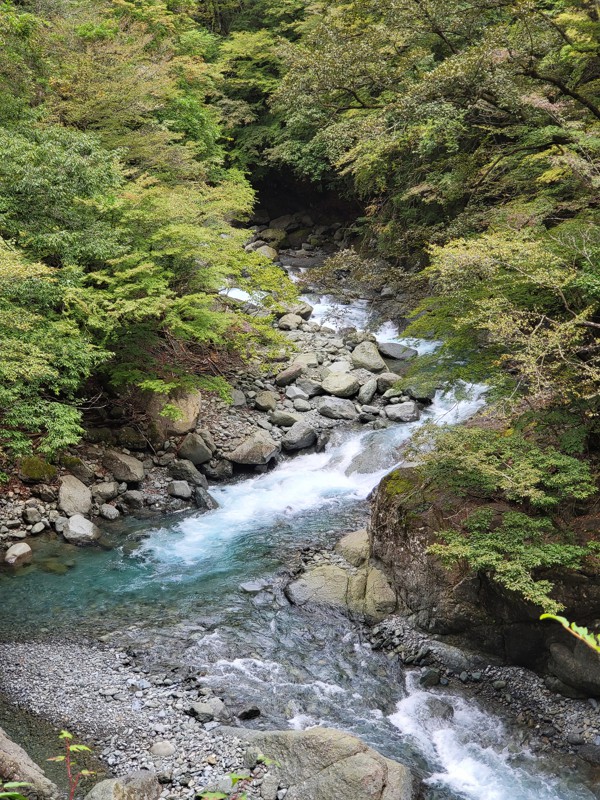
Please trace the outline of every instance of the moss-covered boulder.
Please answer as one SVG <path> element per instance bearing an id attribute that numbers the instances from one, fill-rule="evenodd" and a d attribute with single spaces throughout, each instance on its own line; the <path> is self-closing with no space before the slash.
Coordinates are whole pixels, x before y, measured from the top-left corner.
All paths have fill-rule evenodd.
<path id="1" fill-rule="evenodd" d="M 21 459 L 19 466 L 19 476 L 21 480 L 27 483 L 44 483 L 51 482 L 57 477 L 57 468 L 39 456 L 28 456 Z"/>

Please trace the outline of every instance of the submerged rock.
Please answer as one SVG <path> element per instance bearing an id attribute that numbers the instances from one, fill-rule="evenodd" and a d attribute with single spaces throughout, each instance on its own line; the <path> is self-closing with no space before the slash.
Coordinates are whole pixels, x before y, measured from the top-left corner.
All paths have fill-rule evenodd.
<path id="1" fill-rule="evenodd" d="M 22 541 L 11 546 L 6 552 L 4 556 L 4 561 L 7 565 L 15 567 L 26 563 L 32 559 L 32 551 L 30 546 Z"/>

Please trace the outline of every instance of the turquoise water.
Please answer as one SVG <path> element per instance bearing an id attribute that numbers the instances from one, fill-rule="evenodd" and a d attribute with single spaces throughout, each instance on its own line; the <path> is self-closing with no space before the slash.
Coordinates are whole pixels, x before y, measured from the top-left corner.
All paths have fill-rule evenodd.
<path id="1" fill-rule="evenodd" d="M 417 690 L 399 665 L 368 649 L 359 628 L 341 615 L 291 608 L 281 590 L 277 572 L 297 562 L 299 547 L 331 544 L 344 531 L 359 528 L 368 517 L 367 495 L 400 457 L 402 445 L 420 422 L 379 431 L 338 431 L 326 453 L 304 455 L 283 463 L 270 473 L 213 490 L 221 508 L 208 514 L 182 514 L 156 522 L 138 521 L 111 530 L 102 549 L 75 549 L 54 541 L 34 540 L 35 562 L 17 573 L 0 577 L 0 635 L 13 637 L 101 635 L 114 630 L 116 643 L 136 650 L 150 667 L 175 663 L 191 667 L 230 704 L 251 702 L 261 707 L 260 725 L 301 728 L 320 723 L 341 727 L 359 735 L 385 754 L 409 764 L 427 781 L 427 798 L 480 800 L 588 800 L 595 796 L 584 773 L 535 759 L 522 750 L 518 733 L 506 729 L 499 720 L 453 693 L 442 696 L 454 709 L 454 719 L 438 719 L 426 703 L 431 694 Z M 456 422 L 471 415 L 482 402 L 480 395 L 457 403 L 451 395 L 439 396 L 425 417 L 440 423 Z M 249 595 L 239 585 L 251 579 L 265 579 L 265 590 Z"/>

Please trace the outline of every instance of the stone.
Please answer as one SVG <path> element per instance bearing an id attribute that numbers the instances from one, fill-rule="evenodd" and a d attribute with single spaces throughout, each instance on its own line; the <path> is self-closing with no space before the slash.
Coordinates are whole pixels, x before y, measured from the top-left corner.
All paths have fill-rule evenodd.
<path id="1" fill-rule="evenodd" d="M 199 486 L 194 489 L 194 500 L 197 507 L 209 511 L 215 510 L 219 508 L 219 504 L 215 499 L 205 488 Z"/>
<path id="2" fill-rule="evenodd" d="M 168 471 L 172 478 L 177 481 L 185 481 L 195 486 L 201 486 L 208 489 L 208 482 L 205 476 L 199 472 L 191 461 L 184 459 L 177 459 L 168 466 Z"/>
<path id="3" fill-rule="evenodd" d="M 439 685 L 441 674 L 439 670 L 434 668 L 426 668 L 422 673 L 419 678 L 419 685 L 425 688 L 430 688 Z"/>
<path id="4" fill-rule="evenodd" d="M 373 378 L 364 383 L 361 387 L 358 394 L 358 402 L 363 405 L 370 404 L 377 392 L 378 384 L 377 379 Z"/>
<path id="5" fill-rule="evenodd" d="M 32 526 L 31 531 L 30 530 L 31 535 L 37 535 L 43 532 L 46 526 L 45 526 L 44 522 L 40 521 Z"/>
<path id="6" fill-rule="evenodd" d="M 307 368 L 315 368 L 319 366 L 319 363 L 317 355 L 314 351 L 309 353 L 301 353 L 294 357 L 293 363 L 302 365 Z"/>
<path id="7" fill-rule="evenodd" d="M 350 398 L 357 394 L 360 388 L 359 382 L 355 376 L 343 373 L 331 373 L 323 380 L 322 385 L 323 391 L 336 397 L 345 398 Z"/>
<path id="8" fill-rule="evenodd" d="M 331 364 L 324 369 L 322 373 L 322 377 L 325 378 L 333 374 L 344 373 L 348 373 L 351 369 L 352 366 L 350 362 L 343 360 L 341 361 L 336 361 Z"/>
<path id="9" fill-rule="evenodd" d="M 262 245 L 255 250 L 255 252 L 272 260 L 275 261 L 278 259 L 278 252 L 275 248 L 268 245 Z"/>
<path id="10" fill-rule="evenodd" d="M 259 430 L 245 439 L 228 457 L 234 463 L 242 465 L 265 465 L 279 454 L 281 448 L 279 443 L 275 442 L 266 431 Z"/>
<path id="11" fill-rule="evenodd" d="M 296 398 L 293 402 L 294 410 L 304 413 L 310 411 L 312 407 L 309 401 L 301 398 Z"/>
<path id="12" fill-rule="evenodd" d="M 367 529 L 362 529 L 345 535 L 335 546 L 335 551 L 344 558 L 354 567 L 360 567 L 368 560 L 370 548 Z"/>
<path id="13" fill-rule="evenodd" d="M 425 403 L 429 403 L 434 400 L 436 392 L 436 388 L 425 382 L 420 382 L 414 379 L 410 383 L 402 384 L 405 393 L 415 400 Z"/>
<path id="14" fill-rule="evenodd" d="M 203 468 L 205 475 L 212 480 L 217 481 L 227 480 L 233 477 L 233 465 L 226 459 L 216 459 L 218 460 L 212 461 L 208 465 L 204 465 Z"/>
<path id="15" fill-rule="evenodd" d="M 174 480 L 167 485 L 167 492 L 170 496 L 187 500 L 192 497 L 192 489 L 189 483 L 184 480 Z"/>
<path id="16" fill-rule="evenodd" d="M 292 306 L 289 312 L 299 316 L 304 320 L 309 320 L 312 315 L 314 308 L 308 303 L 304 301 L 300 301 Z"/>
<path id="17" fill-rule="evenodd" d="M 136 771 L 122 777 L 104 780 L 96 784 L 86 796 L 84 800 L 158 800 L 161 793 L 161 786 L 156 774 L 147 770 Z M 158 745 L 167 745 L 174 750 L 169 754 L 176 752 L 174 746 L 169 742 L 157 742 L 150 751 L 154 756 L 162 753 L 153 751 Z M 167 747 L 159 748 L 158 751 L 167 751 Z"/>
<path id="18" fill-rule="evenodd" d="M 278 373 L 275 379 L 275 384 L 281 387 L 288 386 L 301 376 L 304 370 L 304 366 L 300 364 L 295 363 Z"/>
<path id="19" fill-rule="evenodd" d="M 42 798 L 58 798 L 62 796 L 55 785 L 46 777 L 43 771 L 29 756 L 22 748 L 11 740 L 0 727 L 0 775 L 3 781 L 22 781 L 27 783 L 25 794 Z"/>
<path id="20" fill-rule="evenodd" d="M 275 392 L 269 391 L 262 391 L 257 394 L 254 402 L 257 409 L 261 411 L 275 411 L 279 397 Z"/>
<path id="21" fill-rule="evenodd" d="M 144 496 L 142 492 L 138 490 L 126 490 L 120 497 L 120 501 L 130 508 L 135 509 L 141 509 L 144 505 Z"/>
<path id="22" fill-rule="evenodd" d="M 84 517 L 80 514 L 75 514 L 68 519 L 62 530 L 62 535 L 69 543 L 77 545 L 86 545 L 93 544 L 100 536 L 100 531 L 96 525 Z"/>
<path id="23" fill-rule="evenodd" d="M 317 432 L 314 427 L 304 421 L 298 421 L 292 426 L 285 435 L 282 440 L 282 445 L 285 450 L 294 451 L 304 449 L 311 446 L 317 442 Z"/>
<path id="24" fill-rule="evenodd" d="M 260 233 L 260 238 L 275 247 L 279 247 L 287 245 L 287 237 L 285 231 L 279 228 L 273 227 L 263 229 Z"/>
<path id="25" fill-rule="evenodd" d="M 101 505 L 99 510 L 100 516 L 107 520 L 112 521 L 116 520 L 120 515 L 120 511 L 114 506 L 106 503 Z"/>
<path id="26" fill-rule="evenodd" d="M 26 563 L 32 559 L 32 551 L 30 546 L 22 541 L 11 546 L 4 555 L 4 562 L 10 566 L 16 567 Z"/>
<path id="27" fill-rule="evenodd" d="M 175 746 L 171 742 L 167 741 L 156 741 L 150 749 L 150 753 L 155 756 L 162 757 L 168 757 L 175 754 L 176 750 Z"/>
<path id="28" fill-rule="evenodd" d="M 42 516 L 38 508 L 34 507 L 26 507 L 23 511 L 23 519 L 26 524 L 35 524 L 41 522 Z"/>
<path id="29" fill-rule="evenodd" d="M 105 468 L 111 472 L 116 480 L 120 482 L 133 483 L 138 483 L 144 480 L 145 474 L 145 470 L 142 462 L 132 456 L 124 454 L 114 450 L 109 450 L 104 455 L 102 463 Z"/>
<path id="30" fill-rule="evenodd" d="M 94 475 L 93 469 L 80 458 L 64 454 L 60 460 L 61 465 L 82 482 L 88 485 L 93 481 Z"/>
<path id="31" fill-rule="evenodd" d="M 386 365 L 378 350 L 377 346 L 374 342 L 364 341 L 356 346 L 351 355 L 352 363 L 355 368 L 360 368 L 365 369 L 371 372 L 382 372 L 386 370 Z"/>
<path id="32" fill-rule="evenodd" d="M 304 392 L 309 399 L 323 393 L 323 391 L 320 383 L 310 378 L 300 377 L 296 382 L 296 386 Z"/>
<path id="33" fill-rule="evenodd" d="M 387 578 L 382 571 L 376 568 L 371 568 L 368 573 L 365 600 L 364 614 L 368 617 L 375 620 L 380 620 L 395 610 L 397 602 L 396 595 Z"/>
<path id="34" fill-rule="evenodd" d="M 76 514 L 86 514 L 90 511 L 92 504 L 92 495 L 91 491 L 84 483 L 74 476 L 70 475 L 66 475 L 61 480 L 58 496 L 58 508 L 68 516 Z"/>
<path id="35" fill-rule="evenodd" d="M 275 766 L 271 768 L 279 777 L 279 785 L 287 787 L 287 791 L 278 790 L 276 797 L 288 800 L 331 800 L 338 797 L 344 800 L 410 800 L 413 796 L 413 780 L 409 769 L 403 765 L 386 758 L 370 748 L 358 738 L 342 731 L 318 727 L 303 731 L 296 730 L 257 732 L 251 737 L 251 744 L 263 753 L 268 753 Z"/>
<path id="36" fill-rule="evenodd" d="M 357 412 L 353 404 L 350 400 L 334 397 L 324 398 L 319 405 L 318 410 L 321 415 L 331 419 L 340 420 L 338 419 L 349 420 L 354 420 L 357 416 Z"/>
<path id="37" fill-rule="evenodd" d="M 26 456 L 21 459 L 19 463 L 19 477 L 26 483 L 43 483 L 53 481 L 57 474 L 57 469 L 42 458 L 38 456 Z"/>
<path id="38" fill-rule="evenodd" d="M 300 578 L 289 584 L 285 590 L 286 596 L 295 605 L 302 606 L 308 603 L 316 603 L 340 607 L 346 607 L 346 602 L 348 587 L 348 574 L 343 568 L 328 564 L 313 569 L 307 572 Z"/>
<path id="39" fill-rule="evenodd" d="M 146 407 L 146 413 L 151 421 L 154 432 L 162 441 L 172 435 L 178 436 L 194 430 L 202 407 L 202 397 L 199 390 L 178 391 L 170 395 L 159 395 L 155 393 L 149 395 Z M 162 416 L 162 412 L 167 405 L 175 408 L 178 413 L 178 419 L 173 419 L 166 416 Z"/>
<path id="40" fill-rule="evenodd" d="M 377 344 L 379 352 L 383 357 L 401 361 L 405 361 L 410 360 L 418 356 L 418 351 L 414 349 L 395 342 L 382 342 Z"/>
<path id="41" fill-rule="evenodd" d="M 210 698 L 210 700 L 197 702 L 193 702 L 189 708 L 188 713 L 202 723 L 210 722 L 216 718 L 222 718 L 226 716 L 225 711 L 225 704 L 218 698 Z"/>
<path id="42" fill-rule="evenodd" d="M 269 418 L 272 424 L 281 427 L 292 427 L 295 423 L 300 421 L 302 416 L 303 415 L 283 410 L 277 410 L 271 413 Z"/>
<path id="43" fill-rule="evenodd" d="M 231 394 L 232 400 L 232 407 L 241 407 L 245 406 L 247 402 L 245 394 L 241 391 L 237 389 L 233 389 Z"/>
<path id="44" fill-rule="evenodd" d="M 573 650 L 561 643 L 554 643 L 549 646 L 550 658 L 547 669 L 564 683 L 589 696 L 600 697 L 600 655 L 590 648 L 583 642 L 578 641 Z"/>
<path id="45" fill-rule="evenodd" d="M 107 481 L 92 485 L 91 489 L 93 498 L 99 501 L 109 501 L 117 497 L 119 489 L 117 481 Z"/>
<path id="46" fill-rule="evenodd" d="M 399 380 L 399 376 L 395 373 L 389 372 L 385 372 L 378 375 L 377 380 L 377 389 L 380 394 L 384 394 L 388 390 L 392 388 L 397 384 Z"/>
<path id="47" fill-rule="evenodd" d="M 179 449 L 177 454 L 180 459 L 186 460 L 192 462 L 195 466 L 203 464 L 211 460 L 213 451 L 209 447 L 202 436 L 196 433 L 188 433 L 185 437 Z"/>
<path id="48" fill-rule="evenodd" d="M 394 405 L 390 405 L 385 408 L 386 415 L 391 421 L 407 423 L 419 420 L 420 416 L 420 412 L 416 402 L 408 401 L 409 402 L 399 403 Z"/>
<path id="49" fill-rule="evenodd" d="M 289 330 L 287 331 L 296 330 L 299 328 L 303 321 L 302 317 L 298 315 L 294 314 L 287 314 L 279 319 L 278 323 L 278 327 L 282 330 Z"/>

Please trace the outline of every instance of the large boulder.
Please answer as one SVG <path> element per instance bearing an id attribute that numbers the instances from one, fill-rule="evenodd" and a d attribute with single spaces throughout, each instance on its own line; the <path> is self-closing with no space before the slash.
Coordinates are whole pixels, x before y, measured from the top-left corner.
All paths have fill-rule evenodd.
<path id="1" fill-rule="evenodd" d="M 290 451 L 300 450 L 311 446 L 317 442 L 317 432 L 314 427 L 304 421 L 298 421 L 292 426 L 285 435 L 282 440 L 283 449 Z"/>
<path id="2" fill-rule="evenodd" d="M 396 595 L 384 573 L 372 566 L 368 571 L 367 578 L 364 602 L 364 613 L 366 617 L 375 620 L 379 620 L 384 618 L 395 611 L 397 602 Z"/>
<path id="3" fill-rule="evenodd" d="M 117 497 L 119 491 L 119 487 L 117 481 L 105 481 L 100 483 L 94 484 L 91 488 L 92 494 L 95 499 L 100 502 L 107 502 Z"/>
<path id="4" fill-rule="evenodd" d="M 324 565 L 308 571 L 298 579 L 289 584 L 286 588 L 286 594 L 289 600 L 295 605 L 302 606 L 308 603 L 315 603 L 337 607 L 346 607 L 347 603 L 348 581 L 348 572 L 342 568 L 334 565 Z"/>
<path id="5" fill-rule="evenodd" d="M 370 404 L 377 392 L 378 384 L 376 378 L 372 378 L 362 385 L 358 394 L 358 402 L 362 405 Z"/>
<path id="6" fill-rule="evenodd" d="M 303 322 L 303 318 L 298 315 L 294 314 L 287 314 L 280 318 L 278 323 L 278 327 L 282 330 L 292 331 L 293 330 L 297 330 Z"/>
<path id="7" fill-rule="evenodd" d="M 378 344 L 379 353 L 386 358 L 387 358 L 399 361 L 405 361 L 413 359 L 418 355 L 418 351 L 414 349 L 395 342 L 383 342 Z"/>
<path id="8" fill-rule="evenodd" d="M 100 536 L 100 531 L 96 525 L 81 515 L 77 514 L 70 517 L 62 529 L 62 535 L 69 543 L 77 545 L 86 545 L 93 544 Z"/>
<path id="9" fill-rule="evenodd" d="M 386 372 L 380 374 L 377 378 L 377 388 L 379 393 L 383 394 L 387 391 L 395 386 L 399 382 L 400 378 L 396 373 L 390 372 Z"/>
<path id="10" fill-rule="evenodd" d="M 419 420 L 420 416 L 420 412 L 416 402 L 408 401 L 408 402 L 393 404 L 386 407 L 385 411 L 387 416 L 390 421 L 407 423 Z"/>
<path id="11" fill-rule="evenodd" d="M 345 373 L 329 373 L 322 383 L 322 387 L 323 391 L 336 397 L 344 398 L 348 398 L 352 397 L 358 393 L 360 386 L 358 379 L 353 375 Z"/>
<path id="12" fill-rule="evenodd" d="M 373 342 L 365 341 L 357 345 L 351 354 L 352 362 L 355 368 L 360 368 L 365 369 L 371 372 L 381 372 L 386 370 L 386 365 L 378 350 L 377 345 Z"/>
<path id="13" fill-rule="evenodd" d="M 304 365 L 297 363 L 295 363 L 278 373 L 275 379 L 275 384 L 281 387 L 288 386 L 301 376 L 304 370 Z"/>
<path id="14" fill-rule="evenodd" d="M 270 259 L 274 261 L 278 259 L 278 251 L 274 247 L 265 244 L 257 248 L 255 252 Z"/>
<path id="15" fill-rule="evenodd" d="M 272 439 L 270 435 L 264 430 L 259 430 L 244 440 L 233 452 L 228 455 L 229 460 L 240 465 L 263 465 L 268 464 L 270 460 L 276 457 L 280 451 L 280 445 Z"/>
<path id="16" fill-rule="evenodd" d="M 102 781 L 96 784 L 86 796 L 84 800 L 158 800 L 161 793 L 161 786 L 154 772 L 145 771 L 134 772 L 122 777 Z"/>
<path id="17" fill-rule="evenodd" d="M 117 481 L 131 483 L 138 483 L 144 480 L 145 474 L 144 466 L 137 458 L 119 452 L 114 450 L 109 450 L 104 454 L 103 461 L 104 467 L 109 470 Z"/>
<path id="18" fill-rule="evenodd" d="M 179 481 L 186 481 L 193 485 L 208 488 L 208 482 L 205 476 L 199 472 L 192 462 L 186 459 L 177 459 L 169 464 L 168 471 L 172 478 Z"/>
<path id="19" fill-rule="evenodd" d="M 583 643 L 578 641 L 573 650 L 561 643 L 550 644 L 550 658 L 547 669 L 564 683 L 590 696 L 600 697 L 600 654 L 596 652 Z"/>
<path id="20" fill-rule="evenodd" d="M 284 410 L 277 410 L 271 413 L 269 417 L 272 424 L 280 427 L 284 427 L 288 428 L 293 426 L 297 422 L 301 420 L 303 414 L 291 412 Z"/>
<path id="21" fill-rule="evenodd" d="M 319 405 L 318 410 L 321 415 L 334 420 L 354 420 L 357 416 L 357 412 L 353 404 L 350 400 L 334 397 L 330 397 L 322 399 Z"/>
<path id="22" fill-rule="evenodd" d="M 360 567 L 368 560 L 370 548 L 367 529 L 362 529 L 345 535 L 336 545 L 334 550 L 355 567 Z"/>
<path id="23" fill-rule="evenodd" d="M 58 508 L 68 516 L 76 514 L 86 514 L 90 511 L 92 504 L 92 492 L 85 484 L 73 475 L 66 475 L 61 480 L 58 496 Z"/>
<path id="24" fill-rule="evenodd" d="M 196 390 L 174 392 L 172 395 L 161 395 L 153 393 L 146 399 L 146 413 L 151 421 L 154 433 L 158 438 L 163 440 L 169 436 L 174 435 L 178 436 L 194 430 L 202 405 L 200 391 Z M 175 414 L 171 413 L 167 416 L 162 415 L 168 405 L 170 413 L 174 410 Z"/>
<path id="25" fill-rule="evenodd" d="M 211 460 L 212 456 L 212 452 L 202 437 L 195 433 L 188 433 L 184 439 L 178 451 L 178 458 L 190 461 L 195 465 L 203 464 Z"/>
<path id="26" fill-rule="evenodd" d="M 28 784 L 26 794 L 44 798 L 56 798 L 60 796 L 57 788 L 45 775 L 43 771 L 28 755 L 21 747 L 8 738 L 5 732 L 0 727 L 0 782 L 22 781 Z"/>
<path id="27" fill-rule="evenodd" d="M 255 405 L 258 410 L 265 411 L 275 411 L 279 397 L 275 392 L 265 390 L 258 393 L 255 399 Z"/>
<path id="28" fill-rule="evenodd" d="M 4 555 L 4 562 L 8 565 L 13 567 L 20 566 L 30 561 L 32 557 L 32 551 L 30 546 L 22 541 L 11 546 Z"/>
<path id="29" fill-rule="evenodd" d="M 303 731 L 294 730 L 257 732 L 249 736 L 253 748 L 267 754 L 275 766 L 270 768 L 277 776 L 279 785 L 287 789 L 285 800 L 331 800 L 338 797 L 344 800 L 413 800 L 413 778 L 408 768 L 379 754 L 359 739 L 342 731 L 318 727 Z M 274 781 L 272 795 L 263 794 L 264 800 L 274 800 L 282 795 Z"/>

